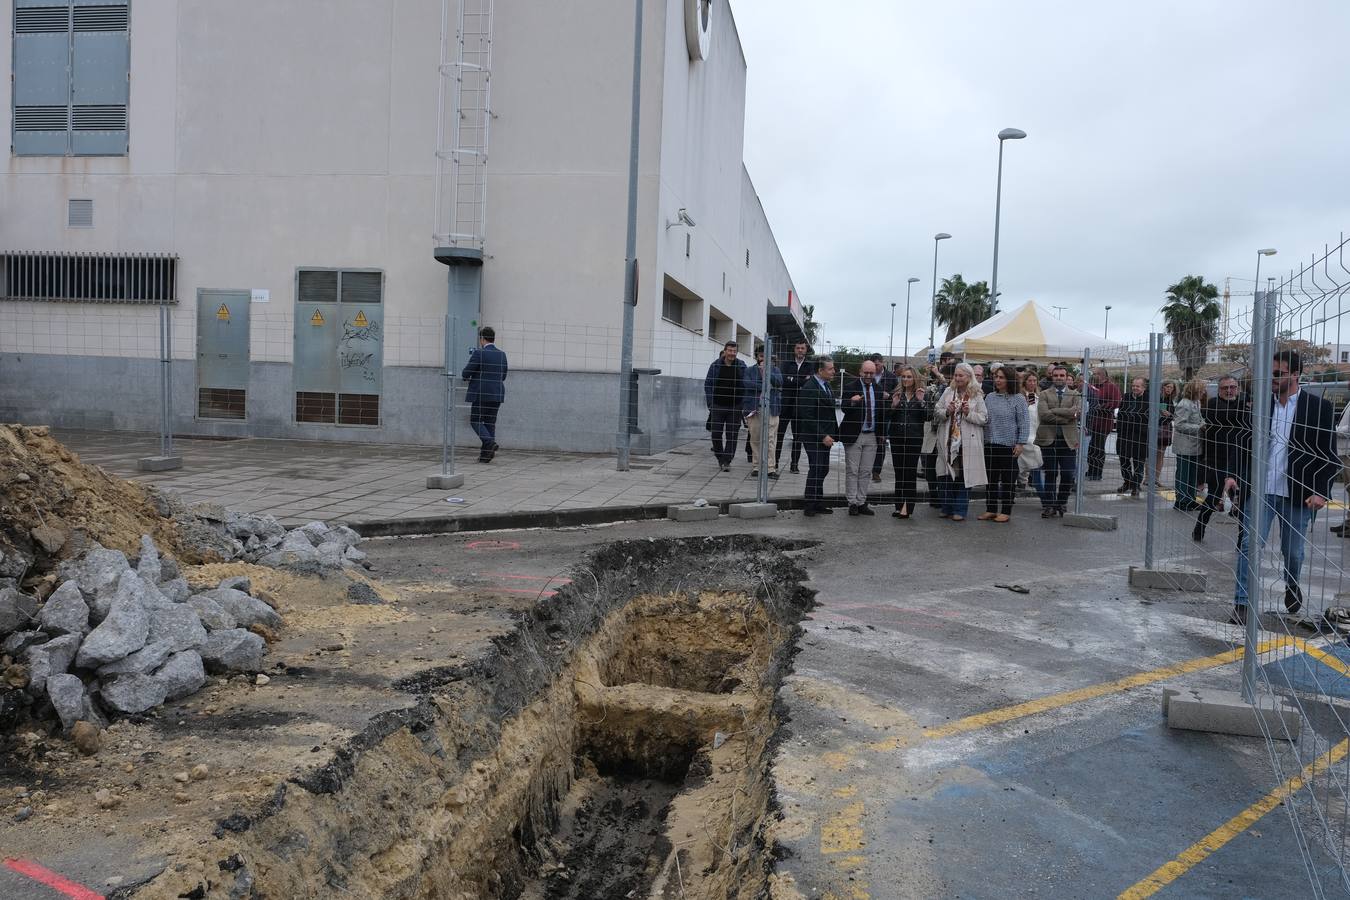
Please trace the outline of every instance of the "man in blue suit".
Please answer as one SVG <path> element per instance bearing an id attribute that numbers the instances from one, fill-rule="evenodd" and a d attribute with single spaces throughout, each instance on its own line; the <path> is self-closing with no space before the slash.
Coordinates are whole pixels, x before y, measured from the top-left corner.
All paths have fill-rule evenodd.
<path id="1" fill-rule="evenodd" d="M 498 448 L 495 435 L 498 410 L 504 399 L 504 382 L 508 369 L 507 356 L 494 345 L 495 330 L 485 326 L 478 331 L 478 348 L 473 351 L 461 375 L 468 382 L 467 399 L 471 406 L 471 426 L 482 442 L 479 463 L 491 462 Z"/>

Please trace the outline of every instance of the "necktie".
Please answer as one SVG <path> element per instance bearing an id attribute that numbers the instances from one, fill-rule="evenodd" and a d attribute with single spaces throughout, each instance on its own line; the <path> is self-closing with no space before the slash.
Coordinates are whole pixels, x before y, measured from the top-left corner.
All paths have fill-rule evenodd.
<path id="1" fill-rule="evenodd" d="M 864 385 L 864 391 L 865 413 L 864 430 L 868 431 L 872 430 L 872 408 L 871 385 Z"/>
<path id="2" fill-rule="evenodd" d="M 1058 398 L 1062 404 L 1062 398 L 1063 400 L 1064 393 L 1063 389 L 1058 389 Z"/>

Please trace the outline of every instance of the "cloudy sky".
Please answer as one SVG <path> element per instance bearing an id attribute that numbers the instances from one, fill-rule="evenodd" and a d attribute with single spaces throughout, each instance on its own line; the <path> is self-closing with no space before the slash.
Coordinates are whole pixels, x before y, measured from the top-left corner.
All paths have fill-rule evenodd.
<path id="1" fill-rule="evenodd" d="M 1045 306 L 1063 305 L 1063 319 L 1100 334 L 1106 304 L 1111 304 L 1110 338 L 1144 342 L 1167 286 L 1190 272 L 1250 293 L 1258 247 L 1277 247 L 1274 267 L 1284 273 L 1350 228 L 1350 70 L 1345 62 L 1350 6 L 1345 0 L 1250 0 L 1122 3 L 869 0 L 732 0 L 749 67 L 745 158 L 803 302 L 812 303 L 830 341 L 886 350 L 892 301 L 897 299 L 895 350 L 901 351 L 906 277 L 917 275 L 910 315 L 912 348 L 926 346 L 935 232 L 951 232 L 939 251 L 939 278 L 959 271 L 969 282 L 990 278 L 999 129 L 1021 127 L 1030 137 L 1005 145 L 999 284 L 1002 309 L 1033 298 Z"/>

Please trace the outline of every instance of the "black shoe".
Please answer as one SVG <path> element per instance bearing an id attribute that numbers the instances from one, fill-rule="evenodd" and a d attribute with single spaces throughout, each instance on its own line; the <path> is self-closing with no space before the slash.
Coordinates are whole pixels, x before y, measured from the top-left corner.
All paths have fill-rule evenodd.
<path id="1" fill-rule="evenodd" d="M 750 477 L 757 478 L 759 474 L 758 468 L 753 468 L 750 473 Z"/>
<path id="2" fill-rule="evenodd" d="M 849 505 L 848 510 L 848 516 L 856 516 L 860 514 L 860 507 Z"/>
<path id="3" fill-rule="evenodd" d="M 1202 542 L 1205 536 L 1206 530 L 1206 524 L 1203 518 L 1198 518 L 1193 528 L 1191 537 L 1194 542 Z"/>
<path id="4" fill-rule="evenodd" d="M 1115 493 L 1121 494 L 1126 493 L 1130 490 L 1129 484 L 1123 484 L 1116 489 Z"/>
<path id="5" fill-rule="evenodd" d="M 858 508 L 858 515 L 871 516 L 875 516 L 875 511 L 868 505 L 863 505 Z"/>
<path id="6" fill-rule="evenodd" d="M 720 471 L 725 472 L 729 472 L 731 467 L 729 463 L 725 463 L 720 465 Z"/>
<path id="7" fill-rule="evenodd" d="M 813 517 L 818 515 L 818 510 L 813 507 L 804 507 L 803 511 L 804 517 Z"/>
<path id="8" fill-rule="evenodd" d="M 789 472 L 792 474 L 800 474 L 798 465 L 790 465 Z"/>
<path id="9" fill-rule="evenodd" d="M 1301 609 L 1302 603 L 1302 599 L 1301 588 L 1296 584 L 1286 586 L 1284 597 L 1284 604 L 1288 613 L 1295 614 Z"/>
<path id="10" fill-rule="evenodd" d="M 780 478 L 778 471 L 768 472 L 767 478 L 770 480 L 777 480 Z"/>
<path id="11" fill-rule="evenodd" d="M 1245 626 L 1247 623 L 1247 605 L 1235 605 L 1230 614 L 1229 623 L 1234 625 Z"/>
<path id="12" fill-rule="evenodd" d="M 898 519 L 903 518 L 907 518 L 897 509 L 891 513 L 891 516 Z"/>
<path id="13" fill-rule="evenodd" d="M 1051 507 L 1044 507 L 1041 511 L 1041 518 L 1045 519 L 1052 518 L 1055 514 L 1055 510 Z"/>
<path id="14" fill-rule="evenodd" d="M 1344 536 L 1346 531 L 1346 523 L 1340 523 L 1342 524 L 1331 526 L 1329 529 L 1330 532 L 1335 534 Z"/>

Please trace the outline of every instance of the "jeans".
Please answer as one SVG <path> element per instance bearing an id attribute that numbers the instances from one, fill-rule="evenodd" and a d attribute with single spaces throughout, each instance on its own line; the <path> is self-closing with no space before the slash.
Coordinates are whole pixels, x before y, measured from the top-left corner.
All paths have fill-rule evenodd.
<path id="1" fill-rule="evenodd" d="M 471 405 L 470 425 L 473 430 L 479 438 L 484 451 L 491 449 L 495 442 L 495 430 L 500 404 L 474 401 Z"/>
<path id="2" fill-rule="evenodd" d="M 790 463 L 793 468 L 798 467 L 803 446 L 802 439 L 797 426 L 798 421 L 795 415 L 795 411 L 789 404 L 783 403 L 782 413 L 778 420 L 774 466 L 775 470 L 781 463 L 781 456 L 787 432 L 790 426 L 793 434 L 790 452 Z"/>
<path id="3" fill-rule="evenodd" d="M 906 445 L 892 438 L 890 447 L 895 479 L 896 510 L 906 506 L 913 508 L 917 501 L 917 471 L 920 454 L 920 445 L 916 443 Z"/>
<path id="4" fill-rule="evenodd" d="M 963 475 L 958 477 L 940 476 L 938 480 L 941 500 L 941 512 L 948 515 L 965 517 L 967 513 L 969 504 L 969 492 L 965 485 Z"/>
<path id="5" fill-rule="evenodd" d="M 733 408 L 719 407 L 713 406 L 710 411 L 712 428 L 711 435 L 712 448 L 719 464 L 725 466 L 730 464 L 736 453 L 739 430 L 742 419 L 740 412 Z"/>
<path id="6" fill-rule="evenodd" d="M 1017 459 L 1013 454 L 1013 447 L 1004 445 L 986 444 L 986 463 L 988 471 L 988 484 L 986 488 L 986 510 L 991 513 L 1008 515 L 1012 513 L 1017 480 Z"/>
<path id="7" fill-rule="evenodd" d="M 1037 497 L 1041 499 L 1043 505 L 1045 505 L 1044 483 L 1043 474 L 1041 468 L 1028 470 L 1028 483 L 1036 493 Z"/>
<path id="8" fill-rule="evenodd" d="M 921 455 L 924 468 L 924 475 L 928 488 L 929 505 L 935 507 L 940 506 L 941 488 L 936 471 L 936 461 L 937 455 L 935 451 Z"/>
<path id="9" fill-rule="evenodd" d="M 1066 507 L 1068 498 L 1074 487 L 1075 466 L 1077 453 L 1075 448 L 1069 447 L 1063 438 L 1057 437 L 1051 445 L 1042 447 L 1044 480 L 1041 497 L 1043 508 L 1062 509 Z"/>
<path id="10" fill-rule="evenodd" d="M 818 437 L 809 436 L 803 441 L 809 465 L 804 494 L 804 507 L 809 510 L 823 505 L 823 484 L 830 468 L 830 448 L 825 447 Z"/>
<path id="11" fill-rule="evenodd" d="M 1316 515 L 1315 511 L 1289 498 L 1264 493 L 1256 526 L 1258 551 L 1265 546 L 1273 520 L 1278 517 L 1280 524 L 1280 549 L 1283 562 L 1283 573 L 1286 586 L 1297 586 L 1305 554 L 1306 534 Z M 1244 520 L 1239 539 L 1237 565 L 1237 576 L 1234 602 L 1236 606 L 1245 606 L 1248 601 L 1248 556 L 1247 545 L 1251 511 L 1251 502 L 1244 506 Z"/>
<path id="12" fill-rule="evenodd" d="M 1195 509 L 1196 505 L 1196 495 L 1197 479 L 1200 469 L 1200 456 L 1178 455 L 1175 482 L 1176 498 L 1175 507 L 1185 510 Z"/>
<path id="13" fill-rule="evenodd" d="M 871 479 L 872 462 L 877 448 L 877 442 L 875 433 L 866 432 L 860 434 L 853 444 L 845 446 L 846 475 L 845 482 L 845 494 L 850 507 L 866 506 Z"/>

